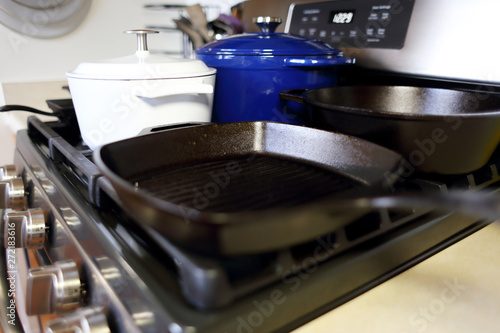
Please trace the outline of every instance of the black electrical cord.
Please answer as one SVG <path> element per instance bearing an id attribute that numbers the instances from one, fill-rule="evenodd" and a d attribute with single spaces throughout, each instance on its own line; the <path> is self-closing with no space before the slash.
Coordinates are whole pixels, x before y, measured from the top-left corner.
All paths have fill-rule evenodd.
<path id="1" fill-rule="evenodd" d="M 37 114 L 57 117 L 57 115 L 51 112 L 47 112 L 30 107 L 21 105 L 3 105 L 5 106 L 0 106 L 0 112 L 21 111 L 26 111 Z"/>

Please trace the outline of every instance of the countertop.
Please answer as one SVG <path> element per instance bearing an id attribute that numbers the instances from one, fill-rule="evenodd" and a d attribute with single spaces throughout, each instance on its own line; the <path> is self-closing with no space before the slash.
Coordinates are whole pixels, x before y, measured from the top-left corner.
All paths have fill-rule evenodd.
<path id="1" fill-rule="evenodd" d="M 500 223 L 497 222 L 482 229 L 404 272 L 337 308 L 299 328 L 294 333 L 330 332 L 411 333 L 417 332 L 436 333 L 500 332 Z"/>

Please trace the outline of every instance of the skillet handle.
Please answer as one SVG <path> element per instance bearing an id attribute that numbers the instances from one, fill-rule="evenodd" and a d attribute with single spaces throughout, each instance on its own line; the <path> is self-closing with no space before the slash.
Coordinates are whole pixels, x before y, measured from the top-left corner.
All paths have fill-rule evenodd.
<path id="1" fill-rule="evenodd" d="M 285 100 L 294 102 L 302 104 L 305 104 L 305 100 L 304 96 L 308 89 L 288 89 L 280 92 L 279 95 L 281 100 Z"/>

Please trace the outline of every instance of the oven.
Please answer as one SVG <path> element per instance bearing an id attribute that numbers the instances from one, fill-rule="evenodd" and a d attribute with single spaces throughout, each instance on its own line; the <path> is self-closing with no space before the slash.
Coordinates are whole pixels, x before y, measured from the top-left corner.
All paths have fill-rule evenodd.
<path id="1" fill-rule="evenodd" d="M 239 332 L 284 332 L 292 330 L 343 304 L 483 228 L 493 221 L 454 212 L 420 208 L 374 208 L 339 229 L 310 241 L 262 253 L 227 255 L 193 250 L 165 237 L 155 229 L 138 225 L 125 211 L 116 190 L 96 166 L 93 151 L 82 141 L 71 100 L 49 100 L 48 107 L 66 116 L 58 121 L 42 121 L 34 115 L 28 119 L 27 129 L 18 132 L 14 163 L 0 168 L 0 203 L 3 213 L 1 271 L 2 326 L 6 331 L 33 332 Z M 291 6 L 287 26 L 288 31 L 338 44 L 358 59 L 359 66 L 343 69 L 339 74 L 339 85 L 383 84 L 456 89 L 489 93 L 499 92 L 500 83 L 459 74 L 452 78 L 445 72 L 427 72 L 410 61 L 411 37 L 419 27 L 423 4 L 410 1 L 382 3 L 371 1 L 332 1 Z M 415 174 L 402 184 L 423 193 L 485 189 L 496 192 L 500 184 L 500 148 L 496 150 L 487 163 L 473 171 L 455 175 Z M 381 56 L 387 64 L 401 64 L 388 57 L 407 57 L 401 69 L 382 65 L 376 58 Z M 367 19 L 353 28 L 348 23 L 360 15 Z M 318 22 L 323 15 L 332 22 L 322 27 Z M 372 31 L 372 25 L 384 23 L 383 31 Z M 394 25 L 387 23 L 393 12 L 397 12 Z M 366 38 L 372 32 L 379 36 Z"/>

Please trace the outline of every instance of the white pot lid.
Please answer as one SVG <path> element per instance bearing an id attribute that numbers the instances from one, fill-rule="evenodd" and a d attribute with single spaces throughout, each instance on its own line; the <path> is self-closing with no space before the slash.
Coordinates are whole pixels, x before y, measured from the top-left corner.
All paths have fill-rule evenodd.
<path id="1" fill-rule="evenodd" d="M 156 79 L 183 78 L 204 76 L 216 74 L 216 70 L 207 66 L 203 61 L 191 59 L 171 58 L 166 56 L 151 54 L 147 49 L 146 35 L 150 33 L 158 33 L 158 31 L 150 30 L 129 30 L 124 33 L 137 33 L 138 49 L 135 54 L 128 56 L 103 60 L 81 63 L 72 71 L 65 74 L 70 78 L 88 79 L 111 80 L 133 80 Z"/>

